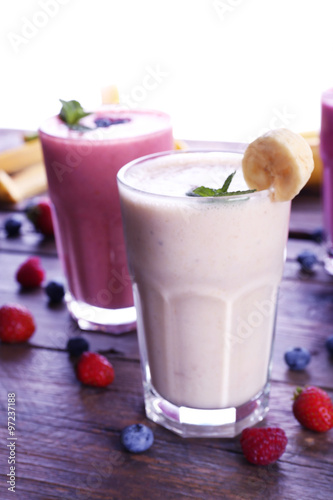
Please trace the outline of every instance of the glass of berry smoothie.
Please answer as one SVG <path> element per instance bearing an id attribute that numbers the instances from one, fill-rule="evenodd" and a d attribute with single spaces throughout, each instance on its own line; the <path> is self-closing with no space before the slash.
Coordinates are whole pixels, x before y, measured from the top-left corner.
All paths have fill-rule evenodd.
<path id="1" fill-rule="evenodd" d="M 326 241 L 326 256 L 324 260 L 325 268 L 330 275 L 333 275 L 333 88 L 323 91 L 321 103 L 321 119 L 320 142 L 320 153 L 323 164 L 322 201 L 323 199 L 323 218 Z"/>
<path id="2" fill-rule="evenodd" d="M 113 333 L 120 333 L 133 329 L 136 324 L 136 313 L 133 303 L 131 281 L 127 265 L 116 178 L 117 172 L 122 166 L 140 156 L 173 149 L 172 129 L 169 116 L 161 112 L 146 110 L 130 110 L 115 106 L 104 106 L 93 113 L 85 113 L 79 108 L 79 120 L 73 119 L 72 106 L 77 101 L 67 101 L 60 114 L 49 119 L 39 128 L 48 180 L 49 192 L 53 207 L 56 241 L 58 251 L 68 283 L 67 304 L 72 317 L 77 320 L 80 328 L 86 330 L 98 330 Z M 63 111 L 67 105 L 68 117 Z"/>
<path id="3" fill-rule="evenodd" d="M 143 375 L 145 405 L 147 417 L 184 437 L 220 436 L 231 437 L 240 433 L 243 428 L 262 420 L 268 410 L 269 382 L 278 288 L 282 276 L 289 221 L 290 201 L 274 202 L 268 189 L 256 192 L 250 191 L 243 178 L 241 166 L 243 146 L 228 144 L 223 152 L 173 152 L 151 155 L 128 164 L 117 173 L 130 273 L 133 281 L 134 298 L 138 315 L 138 334 Z M 220 188 L 221 196 L 209 195 L 201 197 L 192 188 L 208 185 L 213 189 Z"/>

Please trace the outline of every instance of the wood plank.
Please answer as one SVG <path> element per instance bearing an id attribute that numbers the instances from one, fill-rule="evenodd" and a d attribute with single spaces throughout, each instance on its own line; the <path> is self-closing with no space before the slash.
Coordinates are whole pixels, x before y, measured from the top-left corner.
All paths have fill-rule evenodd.
<path id="1" fill-rule="evenodd" d="M 21 209 L 18 215 L 18 213 L 11 210 L 7 212 L 0 211 L 0 251 L 19 253 L 30 253 L 44 255 L 51 255 L 55 257 L 57 256 L 55 241 L 53 237 L 45 237 L 36 231 L 32 223 L 27 218 L 25 214 Z M 20 216 L 22 222 L 21 233 L 16 237 L 7 237 L 6 233 L 4 229 L 5 220 L 12 215 Z"/>
<path id="2" fill-rule="evenodd" d="M 0 303 L 19 302 L 27 306 L 36 317 L 37 331 L 27 344 L 14 346 L 0 344 L 0 413 L 2 423 L 7 421 L 7 392 L 16 392 L 17 399 L 17 496 L 20 500 L 85 499 L 169 499 L 180 498 L 248 500 L 267 498 L 271 500 L 325 500 L 331 497 L 333 465 L 333 431 L 320 434 L 303 429 L 292 415 L 292 395 L 297 385 L 314 384 L 323 387 L 333 396 L 333 359 L 325 349 L 325 337 L 332 334 L 333 312 L 333 296 L 332 279 L 323 268 L 324 246 L 302 238 L 289 239 L 283 279 L 280 289 L 276 333 L 273 356 L 272 385 L 269 414 L 261 425 L 280 426 L 285 430 L 289 439 L 286 452 L 277 463 L 266 467 L 256 467 L 247 463 L 242 454 L 239 439 L 183 439 L 147 420 L 144 413 L 141 375 L 136 332 L 118 336 L 88 332 L 81 333 L 69 316 L 65 304 L 49 307 L 43 288 L 22 292 L 15 280 L 15 273 L 20 263 L 30 255 L 40 255 L 49 280 L 63 275 L 53 240 L 46 240 L 34 230 L 25 218 L 22 237 L 6 238 L 3 228 L 4 218 L 13 213 L 22 213 L 25 204 L 0 208 Z M 89 341 L 92 349 L 105 353 L 114 366 L 116 375 L 114 383 L 106 389 L 84 387 L 76 379 L 73 363 L 65 349 L 68 338 L 79 333 Z M 309 233 L 323 225 L 319 196 L 304 192 L 293 201 L 290 225 L 292 233 Z M 137 422 L 146 423 L 155 433 L 155 444 L 143 455 L 131 455 L 122 448 L 119 438 L 122 427 Z M 283 359 L 285 350 L 292 346 L 304 346 L 310 350 L 313 358 L 305 371 L 290 372 Z M 306 249 L 313 251 L 320 259 L 312 274 L 303 274 L 296 260 L 299 253 Z M 6 500 L 14 497 L 6 488 L 8 467 L 6 452 L 0 452 L 0 499 Z M 1 425 L 0 432 L 3 448 L 8 436 L 6 425 Z M 206 143 L 207 148 L 220 146 Z"/>
<path id="3" fill-rule="evenodd" d="M 64 349 L 70 337 L 80 335 L 86 338 L 89 342 L 92 350 L 103 352 L 114 351 L 138 360 L 138 351 L 135 331 L 120 335 L 111 335 L 95 332 L 81 332 L 74 321 L 70 317 L 65 302 L 57 305 L 50 305 L 43 287 L 23 291 L 15 279 L 16 271 L 21 263 L 28 257 L 22 253 L 12 254 L 0 252 L 0 266 L 1 270 L 0 285 L 0 304 L 9 303 L 18 303 L 27 307 L 35 318 L 37 329 L 30 341 L 34 346 L 58 349 Z M 46 278 L 44 284 L 53 279 L 59 279 L 64 280 L 59 260 L 45 255 L 41 259 L 41 263 L 46 272 Z"/>
<path id="4" fill-rule="evenodd" d="M 312 275 L 302 275 L 299 270 L 299 265 L 294 262 L 286 261 L 284 279 L 281 285 L 279 301 L 279 320 L 299 328 L 305 326 L 313 329 L 320 321 L 325 333 L 329 332 L 333 317 L 331 304 L 332 298 L 332 278 L 326 275 L 321 268 Z M 50 307 L 45 294 L 42 288 L 35 289 L 30 291 L 22 291 L 15 279 L 16 270 L 26 257 L 20 253 L 16 254 L 0 253 L 0 261 L 2 270 L 2 275 L 0 283 L 0 303 L 11 302 L 18 302 L 23 304 L 31 310 L 35 317 L 39 328 L 31 341 L 38 346 L 60 348 L 65 345 L 65 341 L 68 337 L 79 333 L 75 323 L 70 320 L 65 304 Z M 129 340 L 131 336 L 121 336 L 110 341 L 110 335 L 94 334 L 85 334 L 90 340 L 94 348 L 106 350 L 111 348 L 137 356 L 137 349 L 133 340 Z M 48 256 L 41 256 L 41 262 L 46 271 L 46 281 L 63 277 L 59 261 Z M 120 338 L 125 337 L 123 342 Z"/>
<path id="5" fill-rule="evenodd" d="M 293 230 L 298 230 L 311 231 L 323 228 L 323 220 L 321 200 L 318 195 L 314 196 L 306 193 L 302 193 L 295 198 L 292 202 L 292 206 L 290 222 L 290 228 Z"/>
<path id="6" fill-rule="evenodd" d="M 17 393 L 18 436 L 19 440 L 17 489 L 20 499 L 36 490 L 43 498 L 61 498 L 75 498 L 77 492 L 90 498 L 144 498 L 149 484 L 150 498 L 242 498 L 257 499 L 270 492 L 279 493 L 278 498 L 329 498 L 333 456 L 330 452 L 333 442 L 332 433 L 316 434 L 301 428 L 291 414 L 290 395 L 296 386 L 275 383 L 272 390 L 271 409 L 265 425 L 282 425 L 289 437 L 288 449 L 279 462 L 266 468 L 251 466 L 242 456 L 238 439 L 182 439 L 145 419 L 142 404 L 141 376 L 138 363 L 111 358 L 117 374 L 114 384 L 108 389 L 84 388 L 76 381 L 65 353 L 52 352 L 52 362 L 42 362 L 44 353 L 39 350 L 18 348 L 20 359 L 20 373 L 17 373 L 17 361 L 9 360 L 8 351 L 13 346 L 1 346 L 1 369 L 2 403 L 7 390 Z M 119 441 L 120 431 L 124 426 L 138 421 L 146 423 L 155 431 L 155 442 L 152 448 L 144 455 L 130 455 L 123 450 Z M 4 387 L 4 375 L 9 374 L 10 386 Z"/>

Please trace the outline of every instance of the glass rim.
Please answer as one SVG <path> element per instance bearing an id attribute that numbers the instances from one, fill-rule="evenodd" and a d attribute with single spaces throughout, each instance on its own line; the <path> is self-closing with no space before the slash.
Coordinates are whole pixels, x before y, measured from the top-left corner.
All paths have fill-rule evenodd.
<path id="1" fill-rule="evenodd" d="M 136 166 L 151 160 L 166 157 L 190 154 L 203 154 L 207 153 L 214 154 L 234 154 L 243 155 L 248 143 L 237 143 L 228 142 L 220 144 L 222 149 L 198 149 L 176 150 L 164 151 L 143 156 L 131 161 L 120 168 L 117 174 L 117 179 L 118 185 L 124 186 L 124 188 L 148 197 L 156 197 L 166 199 L 177 199 L 177 201 L 186 201 L 191 203 L 208 202 L 223 202 L 248 199 L 249 198 L 254 198 L 271 196 L 272 190 L 270 189 L 260 190 L 250 193 L 226 196 L 207 196 L 203 197 L 199 196 L 181 195 L 172 195 L 161 193 L 155 193 L 132 185 L 127 182 L 125 178 L 127 171 Z"/>
<path id="2" fill-rule="evenodd" d="M 38 134 L 46 136 L 56 141 L 72 143 L 87 142 L 92 142 L 98 146 L 101 144 L 117 142 L 125 142 L 132 136 L 107 137 L 103 137 L 103 127 L 97 127 L 85 132 L 75 130 L 69 131 L 73 134 L 67 135 L 57 135 L 57 133 L 48 129 L 48 124 L 56 120 L 62 125 L 68 125 L 60 119 L 60 113 L 46 117 L 41 123 L 38 128 Z M 155 108 L 131 108 L 118 104 L 108 104 L 97 106 L 90 111 L 90 115 L 106 115 L 109 113 L 113 113 L 122 115 L 126 114 L 139 115 L 145 114 L 145 115 L 162 117 L 165 121 L 165 126 L 148 133 L 146 132 L 139 134 L 134 137 L 144 137 L 166 129 L 167 128 L 172 128 L 172 125 L 170 116 L 167 112 L 154 109 Z M 95 138 L 96 134 L 102 134 L 102 137 Z"/>

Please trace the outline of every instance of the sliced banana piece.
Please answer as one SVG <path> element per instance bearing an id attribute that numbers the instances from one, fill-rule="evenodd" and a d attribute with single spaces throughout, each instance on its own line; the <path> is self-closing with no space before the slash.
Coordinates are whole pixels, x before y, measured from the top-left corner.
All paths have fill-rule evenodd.
<path id="1" fill-rule="evenodd" d="M 0 170 L 3 170 L 8 173 L 13 173 L 33 164 L 43 161 L 42 151 L 40 142 L 39 138 L 31 141 L 26 142 L 15 148 L 10 149 L 6 150 L 0 152 Z"/>
<path id="2" fill-rule="evenodd" d="M 293 199 L 300 191 L 309 179 L 314 167 L 314 163 L 312 151 L 307 141 L 301 136 L 287 129 L 282 128 L 269 131 L 249 144 L 244 154 L 242 163 L 243 173 L 246 182 L 251 189 L 262 190 L 272 188 L 272 199 L 276 201 L 285 201 Z"/>
<path id="3" fill-rule="evenodd" d="M 102 100 L 102 104 L 119 104 L 119 95 L 118 88 L 114 85 L 110 85 L 106 87 L 103 87 L 101 90 Z"/>
<path id="4" fill-rule="evenodd" d="M 39 164 L 32 165 L 23 169 L 19 172 L 13 175 L 9 175 L 4 171 L 0 169 L 0 202 L 9 203 L 16 203 L 26 198 L 47 191 L 47 180 L 45 168 L 43 163 L 37 163 Z"/>

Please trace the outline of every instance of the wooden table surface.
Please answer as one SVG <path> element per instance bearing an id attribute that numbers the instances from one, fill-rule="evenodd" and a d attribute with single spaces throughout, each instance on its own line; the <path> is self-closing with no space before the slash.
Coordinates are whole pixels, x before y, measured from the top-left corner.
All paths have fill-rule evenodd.
<path id="1" fill-rule="evenodd" d="M 323 270 L 321 245 L 306 239 L 305 234 L 323 226 L 319 195 L 299 195 L 293 204 L 287 258 L 280 291 L 269 414 L 261 425 L 283 427 L 288 437 L 287 449 L 279 461 L 269 466 L 255 466 L 247 463 L 241 452 L 239 439 L 184 439 L 145 419 L 136 331 L 118 336 L 89 332 L 80 332 L 69 316 L 65 304 L 49 307 L 43 288 L 22 292 L 14 278 L 18 265 L 30 255 L 39 255 L 47 274 L 47 280 L 63 276 L 53 240 L 44 240 L 24 217 L 22 236 L 8 239 L 3 229 L 4 221 L 12 212 L 23 211 L 24 204 L 14 207 L 0 206 L 0 305 L 9 302 L 22 303 L 31 310 L 36 320 L 37 330 L 28 343 L 21 345 L 0 345 L 0 401 L 1 415 L 0 438 L 0 499 L 38 500 L 113 499 L 235 499 L 307 500 L 332 498 L 333 478 L 333 431 L 319 434 L 303 429 L 291 414 L 292 396 L 296 386 L 308 384 L 318 385 L 333 395 L 333 362 L 325 348 L 325 340 L 333 331 L 333 281 Z M 116 375 L 114 383 L 106 389 L 84 387 L 77 380 L 66 349 L 68 338 L 79 334 L 90 342 L 91 348 L 104 354 L 113 364 Z M 146 453 L 137 455 L 126 453 L 119 442 L 120 432 L 128 424 L 143 422 L 154 431 L 155 443 Z M 7 418 L 7 393 L 15 393 L 16 405 L 16 477 L 15 494 L 8 491 L 9 457 Z M 308 347 L 313 357 L 306 371 L 298 372 L 289 371 L 282 357 L 286 349 L 293 346 Z M 312 275 L 302 274 L 296 259 L 298 252 L 308 248 L 318 255 L 320 261 Z"/>

